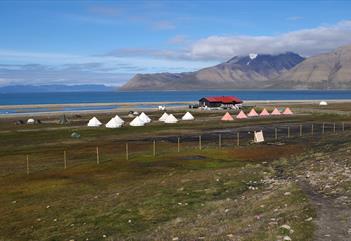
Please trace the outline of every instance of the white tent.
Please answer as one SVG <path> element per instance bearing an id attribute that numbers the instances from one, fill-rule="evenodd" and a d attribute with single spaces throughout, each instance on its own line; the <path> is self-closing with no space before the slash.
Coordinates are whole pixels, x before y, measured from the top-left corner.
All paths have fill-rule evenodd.
<path id="1" fill-rule="evenodd" d="M 159 121 L 163 121 L 164 122 L 168 116 L 168 115 L 165 111 L 163 114 L 159 119 Z"/>
<path id="2" fill-rule="evenodd" d="M 327 106 L 329 104 L 325 101 L 322 101 L 318 104 L 321 106 Z"/>
<path id="3" fill-rule="evenodd" d="M 90 127 L 98 127 L 103 124 L 94 116 L 93 118 L 89 120 L 88 125 Z"/>
<path id="4" fill-rule="evenodd" d="M 117 121 L 117 122 L 122 124 L 123 125 L 125 121 L 122 119 L 117 115 L 113 118 Z"/>
<path id="5" fill-rule="evenodd" d="M 193 115 L 189 112 L 187 112 L 182 118 L 182 120 L 194 120 L 195 119 Z"/>
<path id="6" fill-rule="evenodd" d="M 111 120 L 105 125 L 107 129 L 108 128 L 120 128 L 122 125 L 122 123 L 117 120 L 115 119 L 117 118 L 111 118 Z"/>
<path id="7" fill-rule="evenodd" d="M 150 123 L 151 121 L 151 120 L 143 111 L 139 116 L 140 119 L 145 123 Z"/>
<path id="8" fill-rule="evenodd" d="M 145 124 L 140 118 L 138 115 L 137 117 L 136 117 L 131 121 L 129 125 L 132 126 L 144 126 Z"/>
<path id="9" fill-rule="evenodd" d="M 32 118 L 31 118 L 27 120 L 27 124 L 34 124 L 35 122 L 36 121 Z"/>
<path id="10" fill-rule="evenodd" d="M 172 114 L 168 115 L 168 116 L 164 122 L 167 123 L 176 123 L 179 121 L 173 116 L 175 115 Z"/>

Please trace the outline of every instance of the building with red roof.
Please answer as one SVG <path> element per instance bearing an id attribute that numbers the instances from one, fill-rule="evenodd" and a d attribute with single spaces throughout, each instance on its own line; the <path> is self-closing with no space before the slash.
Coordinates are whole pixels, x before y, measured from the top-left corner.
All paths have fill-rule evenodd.
<path id="1" fill-rule="evenodd" d="M 243 102 L 242 100 L 234 96 L 213 96 L 211 97 L 204 97 L 199 100 L 199 106 L 202 107 L 206 107 L 204 106 L 211 107 L 229 107 L 229 108 L 239 104 L 242 104 Z"/>

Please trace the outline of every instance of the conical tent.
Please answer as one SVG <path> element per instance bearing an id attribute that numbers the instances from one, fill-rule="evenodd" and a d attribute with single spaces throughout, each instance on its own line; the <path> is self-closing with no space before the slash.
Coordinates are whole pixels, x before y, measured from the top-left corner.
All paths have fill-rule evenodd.
<path id="1" fill-rule="evenodd" d="M 240 113 L 235 117 L 238 119 L 244 119 L 248 118 L 246 114 L 241 110 Z"/>
<path id="2" fill-rule="evenodd" d="M 289 107 L 288 107 L 286 108 L 285 108 L 284 112 L 283 110 L 283 115 L 293 115 L 293 113 Z"/>
<path id="3" fill-rule="evenodd" d="M 35 122 L 36 121 L 32 118 L 31 118 L 27 120 L 27 124 L 34 124 Z"/>
<path id="4" fill-rule="evenodd" d="M 132 126 L 144 126 L 145 124 L 140 118 L 138 115 L 137 117 L 136 117 L 131 121 L 129 125 Z"/>
<path id="5" fill-rule="evenodd" d="M 122 124 L 123 125 L 125 121 L 122 119 L 117 115 L 113 118 L 117 121 L 117 122 Z"/>
<path id="6" fill-rule="evenodd" d="M 93 117 L 93 118 L 89 120 L 88 125 L 90 127 L 97 127 L 103 124 L 95 117 Z"/>
<path id="7" fill-rule="evenodd" d="M 145 123 L 150 123 L 151 121 L 151 120 L 143 111 L 139 116 L 140 119 Z"/>
<path id="8" fill-rule="evenodd" d="M 122 126 L 122 123 L 117 121 L 115 118 L 111 118 L 111 120 L 105 125 L 107 129 L 108 128 L 118 128 Z"/>
<path id="9" fill-rule="evenodd" d="M 275 107 L 271 114 L 272 115 L 281 115 L 280 111 L 276 108 Z"/>
<path id="10" fill-rule="evenodd" d="M 164 122 L 167 123 L 177 123 L 178 121 L 173 114 L 172 114 L 168 115 L 168 116 Z"/>
<path id="11" fill-rule="evenodd" d="M 193 115 L 189 112 L 185 112 L 187 113 L 182 117 L 182 120 L 194 120 L 195 119 Z"/>
<path id="12" fill-rule="evenodd" d="M 233 121 L 234 120 L 232 116 L 231 116 L 229 112 L 224 113 L 226 114 L 220 119 L 223 121 Z"/>
<path id="13" fill-rule="evenodd" d="M 159 121 L 160 121 L 164 122 L 168 116 L 168 115 L 165 111 L 163 114 L 159 119 Z"/>
<path id="14" fill-rule="evenodd" d="M 254 108 L 252 108 L 250 112 L 249 112 L 247 116 L 252 117 L 257 117 L 258 115 L 258 113 L 256 112 Z"/>
<path id="15" fill-rule="evenodd" d="M 268 111 L 267 111 L 265 107 L 260 114 L 260 116 L 269 116 L 270 115 Z"/>

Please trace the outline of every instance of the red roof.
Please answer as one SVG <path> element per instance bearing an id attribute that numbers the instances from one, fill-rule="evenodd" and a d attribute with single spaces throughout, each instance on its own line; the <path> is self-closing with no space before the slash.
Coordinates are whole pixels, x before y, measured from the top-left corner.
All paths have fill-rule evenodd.
<path id="1" fill-rule="evenodd" d="M 206 99 L 210 102 L 216 102 L 227 103 L 231 103 L 235 102 L 238 103 L 242 103 L 242 100 L 236 97 L 232 96 L 213 96 L 211 97 L 203 97 Z"/>

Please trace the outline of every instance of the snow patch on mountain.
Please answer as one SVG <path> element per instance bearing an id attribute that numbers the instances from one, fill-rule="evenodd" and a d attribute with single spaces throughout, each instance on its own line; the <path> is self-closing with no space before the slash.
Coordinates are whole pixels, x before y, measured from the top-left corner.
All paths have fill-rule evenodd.
<path id="1" fill-rule="evenodd" d="M 249 56 L 251 60 L 255 59 L 258 55 L 259 54 L 254 53 L 250 53 Z"/>

